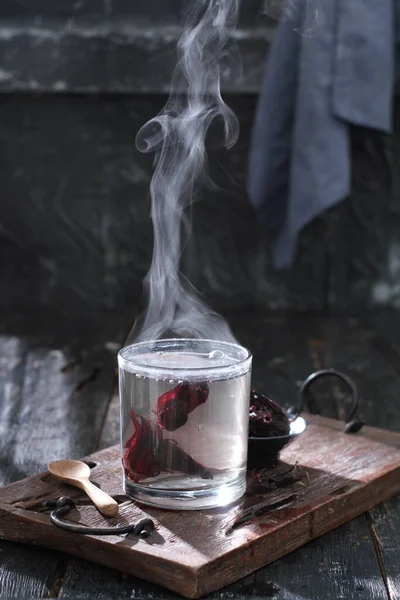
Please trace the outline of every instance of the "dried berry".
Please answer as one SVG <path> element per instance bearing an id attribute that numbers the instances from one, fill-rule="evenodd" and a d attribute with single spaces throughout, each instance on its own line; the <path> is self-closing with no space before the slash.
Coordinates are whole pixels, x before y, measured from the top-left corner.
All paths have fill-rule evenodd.
<path id="1" fill-rule="evenodd" d="M 276 437 L 290 434 L 290 429 L 289 418 L 284 410 L 266 396 L 253 389 L 251 392 L 251 398 L 249 416 L 249 437 Z"/>

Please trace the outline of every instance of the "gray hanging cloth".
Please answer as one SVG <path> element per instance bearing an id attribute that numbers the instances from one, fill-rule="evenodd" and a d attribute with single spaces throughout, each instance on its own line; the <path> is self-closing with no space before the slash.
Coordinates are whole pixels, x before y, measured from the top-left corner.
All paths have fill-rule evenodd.
<path id="1" fill-rule="evenodd" d="M 303 227 L 323 212 L 348 196 L 350 191 L 350 126 L 355 125 L 390 133 L 395 74 L 395 40 L 400 39 L 400 0 L 319 0 L 315 2 L 307 0 L 290 1 L 291 10 L 286 10 L 278 25 L 269 53 L 255 120 L 249 159 L 248 186 L 249 197 L 271 242 L 273 263 L 277 269 L 287 268 L 293 263 L 298 235 Z"/>

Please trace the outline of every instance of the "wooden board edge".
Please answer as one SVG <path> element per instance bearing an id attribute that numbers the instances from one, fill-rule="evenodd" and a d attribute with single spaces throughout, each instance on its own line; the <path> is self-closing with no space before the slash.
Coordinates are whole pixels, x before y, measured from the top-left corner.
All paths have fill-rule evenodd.
<path id="1" fill-rule="evenodd" d="M 297 532 L 285 546 L 279 543 L 279 531 L 288 526 L 284 524 L 272 534 L 268 544 L 273 549 L 266 558 L 265 547 L 267 543 L 265 537 L 254 541 L 246 547 L 235 549 L 223 556 L 209 563 L 193 567 L 182 565 L 179 581 L 168 579 L 168 571 L 175 576 L 177 568 L 176 563 L 167 564 L 168 560 L 133 552 L 132 557 L 127 560 L 108 548 L 106 552 L 98 546 L 99 538 L 85 538 L 91 540 L 84 548 L 74 547 L 72 555 L 125 572 L 159 585 L 188 598 L 198 598 L 233 582 L 276 560 L 321 535 L 351 520 L 389 498 L 400 491 L 400 465 L 389 467 L 370 483 L 366 483 L 332 500 L 331 496 L 323 498 L 312 514 L 300 515 L 298 519 L 292 519 L 294 528 Z M 39 545 L 68 553 L 67 542 L 71 535 L 56 528 L 51 532 L 57 533 L 55 541 L 48 540 L 49 524 L 46 515 L 25 510 L 0 500 L 0 538 L 23 543 Z M 118 444 L 88 456 L 86 460 L 93 460 L 105 464 L 114 460 L 119 451 Z M 384 443 L 389 433 L 396 443 L 387 445 L 399 445 L 400 434 L 374 428 L 368 427 L 364 433 L 374 432 L 372 439 Z M 313 423 L 342 430 L 344 423 L 332 419 L 311 415 Z M 32 539 L 27 539 L 25 528 L 28 514 L 31 526 L 33 513 L 37 516 Z M 324 514 L 329 498 L 331 514 Z M 18 482 L 6 486 L 15 489 Z M 82 535 L 75 536 L 77 546 Z M 8 523 L 11 513 L 13 517 L 12 523 Z M 88 552 L 96 556 L 93 560 Z M 34 477 L 42 477 L 45 472 Z M 7 536 L 3 535 L 7 528 Z"/>
<path id="2" fill-rule="evenodd" d="M 80 547 L 79 541 L 80 535 L 74 536 L 74 556 L 118 570 L 162 586 L 185 597 L 194 599 L 218 590 L 282 557 L 312 540 L 340 526 L 400 492 L 400 467 L 384 472 L 381 477 L 339 496 L 332 502 L 332 496 L 326 496 L 312 513 L 299 515 L 291 520 L 292 532 L 289 543 L 282 544 L 280 539 L 288 523 L 269 532 L 269 538 L 264 537 L 250 542 L 247 547 L 241 547 L 233 550 L 222 557 L 196 568 L 181 566 L 179 581 L 168 579 L 168 566 L 175 578 L 177 574 L 176 562 L 167 566 L 164 558 L 157 569 L 158 558 L 135 553 L 131 560 L 125 561 L 115 549 L 115 545 L 109 548 L 102 546 L 101 552 L 95 552 L 96 560 L 91 558 L 90 551 L 98 550 L 99 538 L 86 537 L 86 548 Z M 67 544 L 71 542 L 70 534 L 56 528 L 52 529 L 52 538 L 49 539 L 49 522 L 46 515 L 20 509 L 8 504 L 0 503 L 0 538 L 23 543 L 43 546 L 68 553 Z M 30 527 L 29 533 L 25 528 L 28 515 Z M 266 557 L 266 544 L 273 549 Z"/>
<path id="3" fill-rule="evenodd" d="M 74 535 L 52 525 L 46 515 L 14 507 L 8 504 L 0 503 L 0 539 L 35 546 L 44 547 L 62 552 L 66 554 L 128 574 L 161 586 L 188 598 L 197 598 L 196 586 L 197 570 L 186 565 L 178 565 L 164 557 L 161 561 L 158 557 L 135 552 L 128 562 L 118 548 L 118 544 L 104 544 L 108 539 L 92 536 Z M 80 540 L 85 537 L 85 547 L 81 546 Z M 68 545 L 73 545 L 73 552 L 68 551 Z M 91 552 L 95 555 L 96 559 L 92 559 Z M 29 529 L 26 527 L 29 520 Z"/>
<path id="4" fill-rule="evenodd" d="M 269 540 L 265 537 L 249 542 L 248 546 L 235 549 L 224 555 L 224 572 L 221 572 L 221 562 L 218 558 L 202 567 L 196 574 L 196 599 L 216 591 L 227 585 L 232 584 L 233 579 L 224 575 L 230 569 L 235 569 L 235 581 L 249 575 L 323 535 L 354 519 L 400 492 L 400 466 L 384 473 L 382 477 L 337 497 L 332 504 L 332 497 L 328 497 L 311 513 L 301 515 L 291 521 L 294 533 L 301 526 L 296 535 L 292 535 L 288 544 L 283 547 L 279 539 L 281 533 L 288 525 L 286 524 L 269 533 Z M 266 543 L 274 549 L 266 559 Z M 374 484 L 373 493 L 367 493 Z"/>
<path id="5" fill-rule="evenodd" d="M 354 434 L 346 434 L 349 435 L 356 435 L 361 437 L 365 437 L 371 440 L 386 444 L 400 449 L 400 433 L 367 425 L 364 425 L 360 431 Z M 302 413 L 302 416 L 308 424 L 323 426 L 339 431 L 344 431 L 345 423 L 342 421 L 319 415 L 307 413 Z"/>

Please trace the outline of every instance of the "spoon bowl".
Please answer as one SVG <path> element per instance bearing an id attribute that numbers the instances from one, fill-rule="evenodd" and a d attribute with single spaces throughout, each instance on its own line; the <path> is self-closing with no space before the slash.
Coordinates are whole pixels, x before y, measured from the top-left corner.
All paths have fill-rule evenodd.
<path id="1" fill-rule="evenodd" d="M 48 469 L 50 473 L 68 483 L 70 482 L 73 484 L 84 479 L 89 480 L 91 472 L 89 466 L 81 461 L 75 460 L 59 460 L 53 462 L 48 465 Z"/>
<path id="2" fill-rule="evenodd" d="M 75 460 L 59 460 L 48 463 L 48 470 L 52 475 L 68 484 L 83 490 L 91 499 L 100 512 L 106 516 L 113 517 L 118 514 L 118 505 L 116 501 L 103 491 L 95 486 L 90 481 L 90 476 L 91 472 L 89 466 L 81 461 Z"/>

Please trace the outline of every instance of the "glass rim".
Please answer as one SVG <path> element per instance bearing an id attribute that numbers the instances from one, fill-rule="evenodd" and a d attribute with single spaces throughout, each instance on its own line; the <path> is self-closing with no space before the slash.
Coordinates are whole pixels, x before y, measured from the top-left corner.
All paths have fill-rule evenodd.
<path id="1" fill-rule="evenodd" d="M 195 373 L 200 372 L 212 372 L 216 371 L 220 372 L 229 371 L 234 366 L 239 368 L 252 360 L 252 353 L 245 347 L 238 343 L 206 338 L 162 338 L 164 339 L 146 341 L 129 344 L 120 349 L 117 356 L 119 368 L 123 368 L 130 367 L 136 366 L 140 369 L 150 372 L 153 370 L 164 373 L 177 373 L 182 371 Z M 123 356 L 123 352 L 131 348 L 139 348 L 151 344 L 174 342 L 188 342 L 203 342 L 215 343 L 235 348 L 241 349 L 245 352 L 245 357 L 232 362 L 227 365 L 212 366 L 188 367 L 173 367 L 155 366 L 146 367 L 140 366 L 132 359 Z"/>

